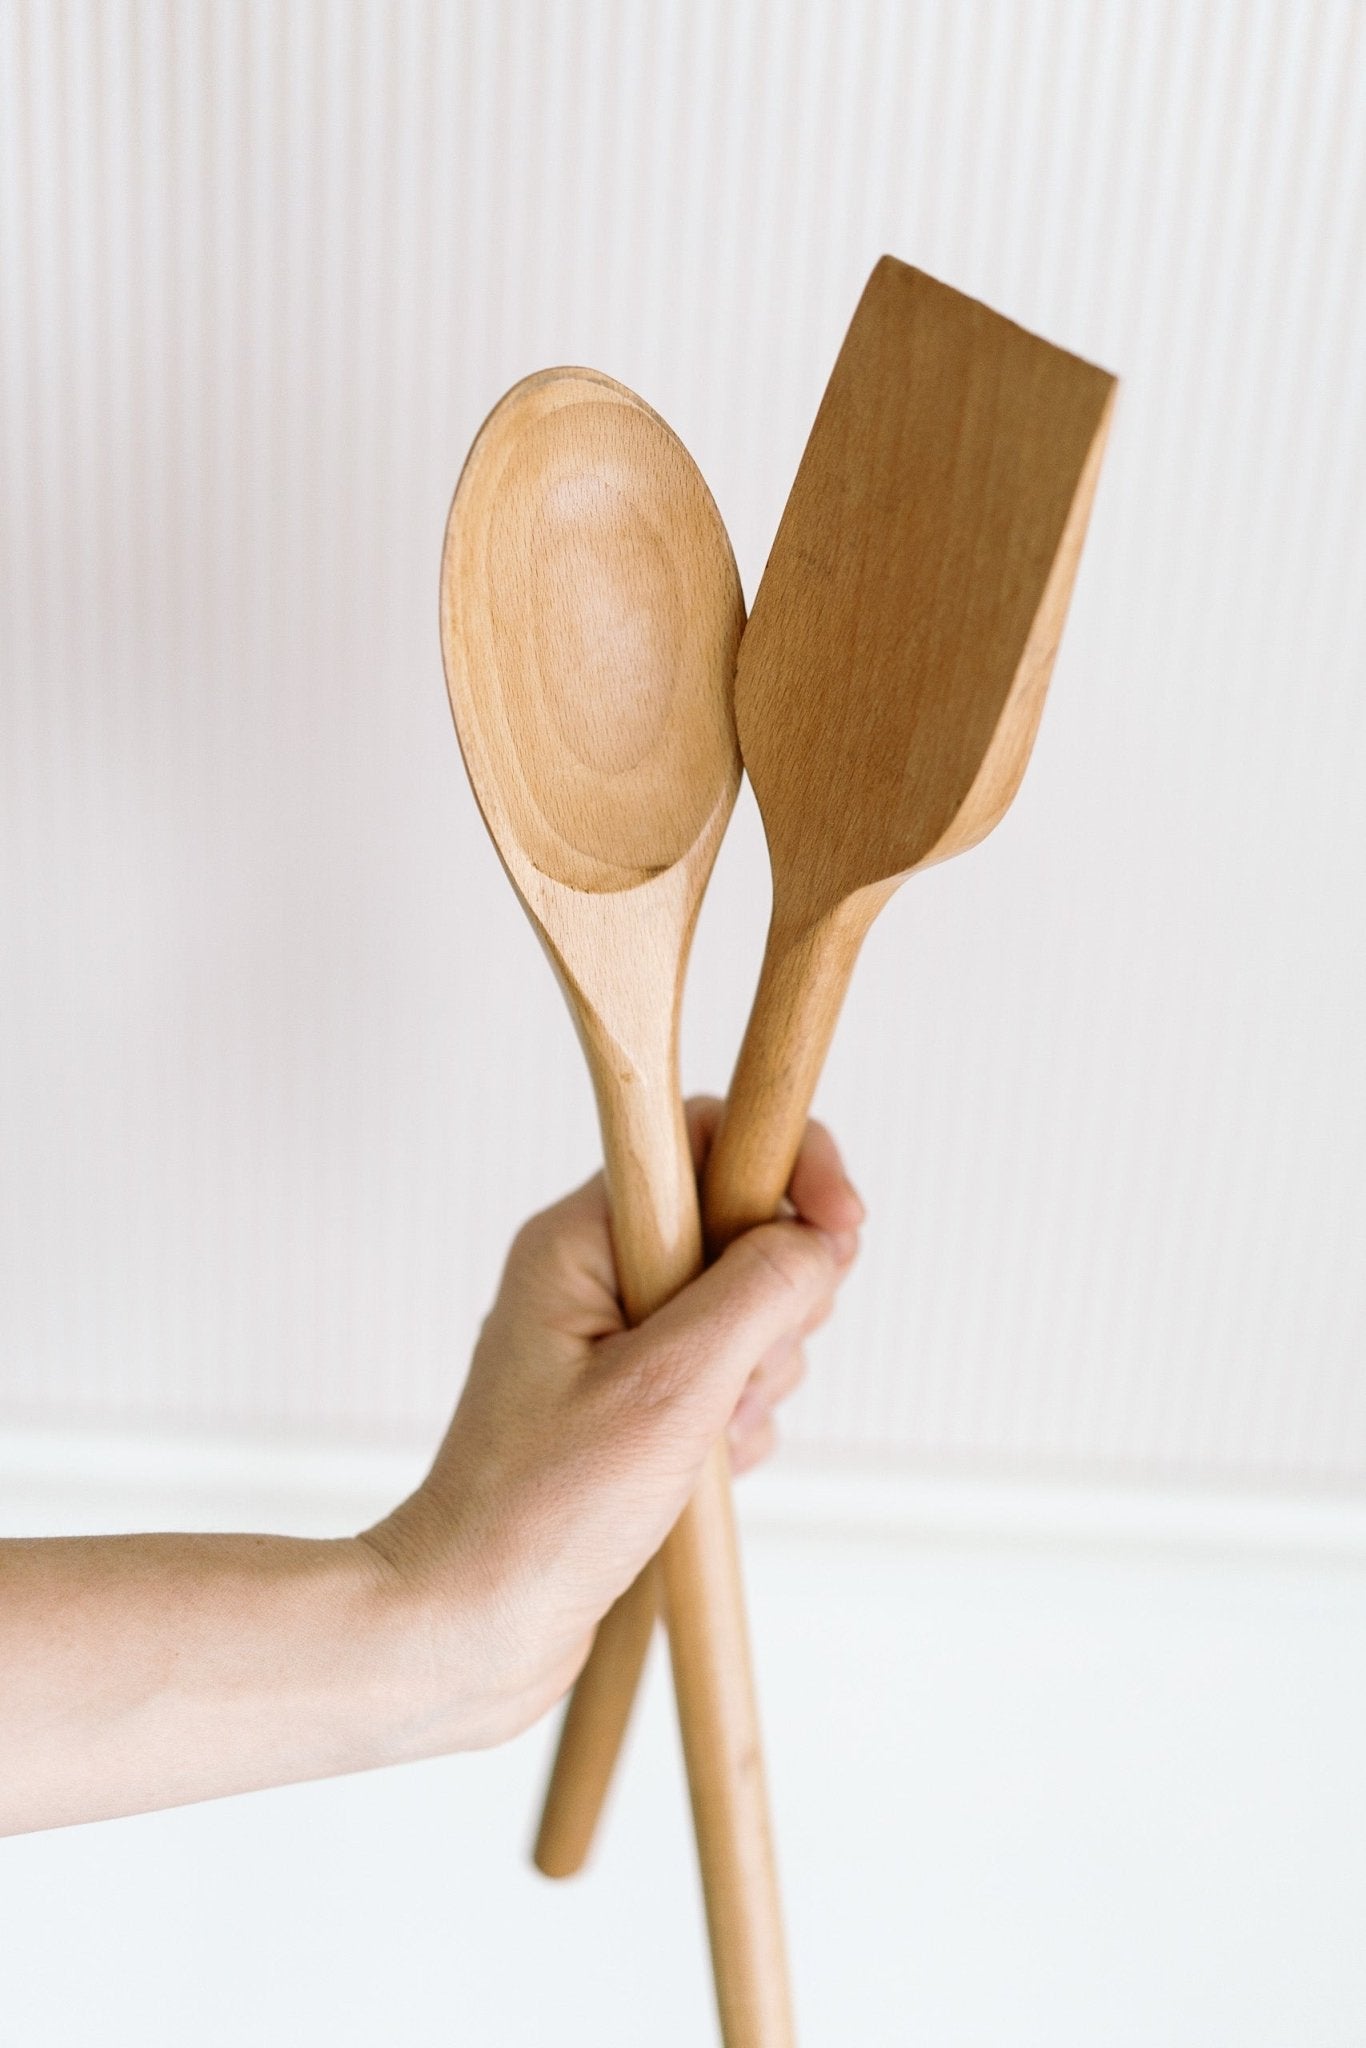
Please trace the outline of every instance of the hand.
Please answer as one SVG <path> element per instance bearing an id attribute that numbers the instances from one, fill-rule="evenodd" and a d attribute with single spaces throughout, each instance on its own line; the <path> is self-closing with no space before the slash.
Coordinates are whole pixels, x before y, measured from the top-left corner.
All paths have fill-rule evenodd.
<path id="1" fill-rule="evenodd" d="M 660 1546 L 694 1489 L 709 1447 L 726 1431 L 737 1470 L 764 1457 L 775 1442 L 774 1408 L 804 1377 L 803 1338 L 829 1315 L 837 1287 L 855 1259 L 863 1210 L 829 1134 L 813 1121 L 806 1133 L 790 1186 L 791 1217 L 751 1230 L 662 1310 L 634 1330 L 625 1328 L 617 1295 L 606 1195 L 601 1174 L 524 1226 L 511 1248 L 497 1299 L 481 1333 L 465 1390 L 431 1473 L 417 1493 L 363 1538 L 418 1606 L 433 1673 L 431 1720 L 415 1744 L 429 1751 L 499 1742 L 531 1723 L 568 1689 L 585 1659 L 597 1621 Z M 701 1099 L 689 1106 L 689 1129 L 700 1169 L 719 1117 L 720 1104 Z"/>
<path id="2" fill-rule="evenodd" d="M 801 1378 L 801 1338 L 822 1320 L 854 1255 L 862 1212 L 827 1133 L 809 1126 L 791 1186 L 793 1218 L 754 1230 L 638 1330 L 622 1328 L 603 1185 L 598 1178 L 527 1225 L 517 1238 L 454 1419 L 428 1480 L 389 1518 L 362 1536 L 314 1540 L 265 1535 L 169 1534 L 0 1541 L 0 1833 L 104 1818 L 496 1742 L 534 1721 L 574 1679 L 599 1618 L 657 1548 L 691 1493 L 709 1447 L 728 1425 L 738 1464 L 753 1463 L 772 1443 L 772 1408 Z M 716 1124 L 717 1104 L 695 1104 L 690 1121 L 699 1165 Z"/>

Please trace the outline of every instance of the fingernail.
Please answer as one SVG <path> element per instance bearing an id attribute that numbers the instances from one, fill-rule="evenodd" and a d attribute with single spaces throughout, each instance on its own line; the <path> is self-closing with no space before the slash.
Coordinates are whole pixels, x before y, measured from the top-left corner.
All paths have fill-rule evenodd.
<path id="1" fill-rule="evenodd" d="M 851 1262 L 858 1248 L 859 1238 L 857 1230 L 847 1230 L 829 1235 L 837 1265 L 844 1266 Z"/>
<path id="2" fill-rule="evenodd" d="M 846 1183 L 850 1193 L 858 1207 L 860 1224 L 866 1220 L 867 1213 L 866 1206 L 857 1189 L 853 1187 L 852 1183 Z"/>

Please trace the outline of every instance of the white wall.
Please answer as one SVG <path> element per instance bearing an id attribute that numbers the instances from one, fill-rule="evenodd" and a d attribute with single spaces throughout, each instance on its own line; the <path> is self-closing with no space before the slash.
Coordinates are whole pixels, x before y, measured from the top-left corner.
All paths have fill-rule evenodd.
<path id="1" fill-rule="evenodd" d="M 822 2048 L 1357 2048 L 1366 2034 L 1366 1828 L 1366 1517 L 1273 1503 L 1093 1494 L 1067 1512 L 1046 1494 L 889 1483 L 871 1489 L 798 1473 L 744 1489 L 754 1610 L 803 2041 Z M 24 2048 L 323 2048 L 536 2048 L 625 2042 L 684 2048 L 714 2038 L 673 1716 L 657 1662 L 596 1869 L 569 1888 L 550 1888 L 525 1866 L 525 1847 L 546 1751 L 543 1730 L 506 1751 L 0 1844 L 0 2042 Z M 170 1523 L 347 1530 L 378 1509 L 407 1477 L 395 1460 L 343 1457 L 32 1440 L 0 1444 L 11 1519 L 35 1530 Z"/>
<path id="2" fill-rule="evenodd" d="M 630 381 L 682 431 L 719 498 L 751 595 L 838 340 L 872 260 L 889 248 L 1123 375 L 1122 403 L 1037 757 L 1011 817 L 987 847 L 908 888 L 874 931 L 821 1093 L 872 1208 L 865 1260 L 791 1427 L 806 1461 L 750 1499 L 752 1587 L 805 2040 L 870 2048 L 1358 2048 L 1364 2038 L 1366 1265 L 1366 982 L 1361 949 L 1366 642 L 1366 10 L 1348 0 L 1032 0 L 1027 4 L 550 0 L 0 0 L 0 1424 L 0 1527 L 347 1526 L 396 1493 L 447 1414 L 511 1227 L 592 1159 L 591 1110 L 570 1031 L 463 786 L 438 664 L 434 580 L 448 494 L 479 418 L 515 377 L 554 360 L 588 361 Z M 598 1874 L 569 1894 L 540 1888 L 520 1863 L 545 1734 L 503 1754 L 3 1845 L 0 1868 L 0 2047 L 682 2041 L 708 2039 L 706 1975 L 666 1698 L 655 1683 Z M 722 1085 L 743 1023 L 767 904 L 761 836 L 743 803 L 702 919 L 685 1025 L 689 1083 Z"/>
<path id="3" fill-rule="evenodd" d="M 1364 706 L 1366 16 L 1346 0 L 901 5 L 313 4 L 0 4 L 0 1410 L 13 1418 L 165 1421 L 410 1440 L 437 1428 L 513 1222 L 586 1167 L 594 1139 L 577 1049 L 463 786 L 438 664 L 434 574 L 447 497 L 481 414 L 518 374 L 569 357 L 635 383 L 684 433 L 718 495 L 751 593 L 839 337 L 875 255 L 889 247 L 1122 373 L 1124 396 L 1038 754 L 1015 811 L 989 846 L 909 887 L 873 935 L 822 1095 L 872 1204 L 867 1260 L 793 1427 L 804 1446 L 944 1466 L 1356 1483 L 1366 1474 L 1366 1093 L 1361 1086 Z M 701 933 L 685 1030 L 689 1079 L 724 1082 L 753 980 L 767 883 L 749 812 L 724 853 Z"/>

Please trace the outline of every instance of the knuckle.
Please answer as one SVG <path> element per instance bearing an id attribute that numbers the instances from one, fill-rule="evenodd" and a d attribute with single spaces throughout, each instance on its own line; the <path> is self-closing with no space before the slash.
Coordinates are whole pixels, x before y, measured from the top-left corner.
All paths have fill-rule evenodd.
<path id="1" fill-rule="evenodd" d="M 794 1304 L 804 1304 L 810 1299 L 815 1269 L 816 1240 L 790 1225 L 778 1222 L 757 1227 L 740 1240 L 738 1248 L 755 1275 L 767 1281 L 775 1279 Z"/>
<path id="2" fill-rule="evenodd" d="M 531 1300 L 541 1302 L 574 1292 L 579 1261 L 575 1253 L 575 1236 L 569 1220 L 552 1209 L 534 1215 L 521 1225 L 510 1244 L 505 1270 L 508 1281 Z"/>
<path id="3" fill-rule="evenodd" d="M 544 1257 L 553 1239 L 553 1234 L 546 1212 L 541 1212 L 529 1218 L 518 1228 L 509 1246 L 508 1265 L 515 1269 L 524 1269 L 537 1263 Z"/>

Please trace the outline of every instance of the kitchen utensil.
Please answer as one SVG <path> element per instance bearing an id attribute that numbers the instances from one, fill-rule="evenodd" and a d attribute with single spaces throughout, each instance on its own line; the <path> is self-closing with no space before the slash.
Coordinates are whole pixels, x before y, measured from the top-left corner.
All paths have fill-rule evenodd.
<path id="1" fill-rule="evenodd" d="M 745 613 L 736 569 L 720 516 L 686 451 L 660 419 L 626 388 L 587 370 L 555 370 L 518 384 L 486 421 L 464 466 L 448 521 L 441 580 L 442 645 L 455 724 L 477 800 L 509 876 L 560 978 L 592 1075 L 602 1130 L 618 1274 L 628 1318 L 636 1322 L 666 1301 L 702 1264 L 697 1192 L 677 1078 L 678 1017 L 684 968 L 699 903 L 733 804 L 740 773 L 732 716 L 733 667 Z M 729 2048 L 786 2048 L 790 2008 L 724 1448 L 716 1450 L 698 1498 L 664 1546 L 662 1575 L 723 2032 Z"/>
<path id="2" fill-rule="evenodd" d="M 773 872 L 773 911 L 758 991 L 702 1187 L 707 1244 L 713 1254 L 743 1228 L 771 1216 L 782 1199 L 857 952 L 873 919 L 907 875 L 976 845 L 1000 820 L 1016 793 L 1033 744 L 1080 556 L 1116 388 L 1113 377 L 889 256 L 875 267 L 845 338 L 798 471 L 740 648 L 735 706 L 742 753 L 763 817 Z M 568 1719 L 577 1739 L 556 1755 L 540 1837 L 556 1844 L 559 1866 L 574 1868 L 586 1855 L 609 1780 L 641 1663 L 634 1646 L 648 1611 L 649 1584 L 631 1590 L 604 1620 Z"/>

